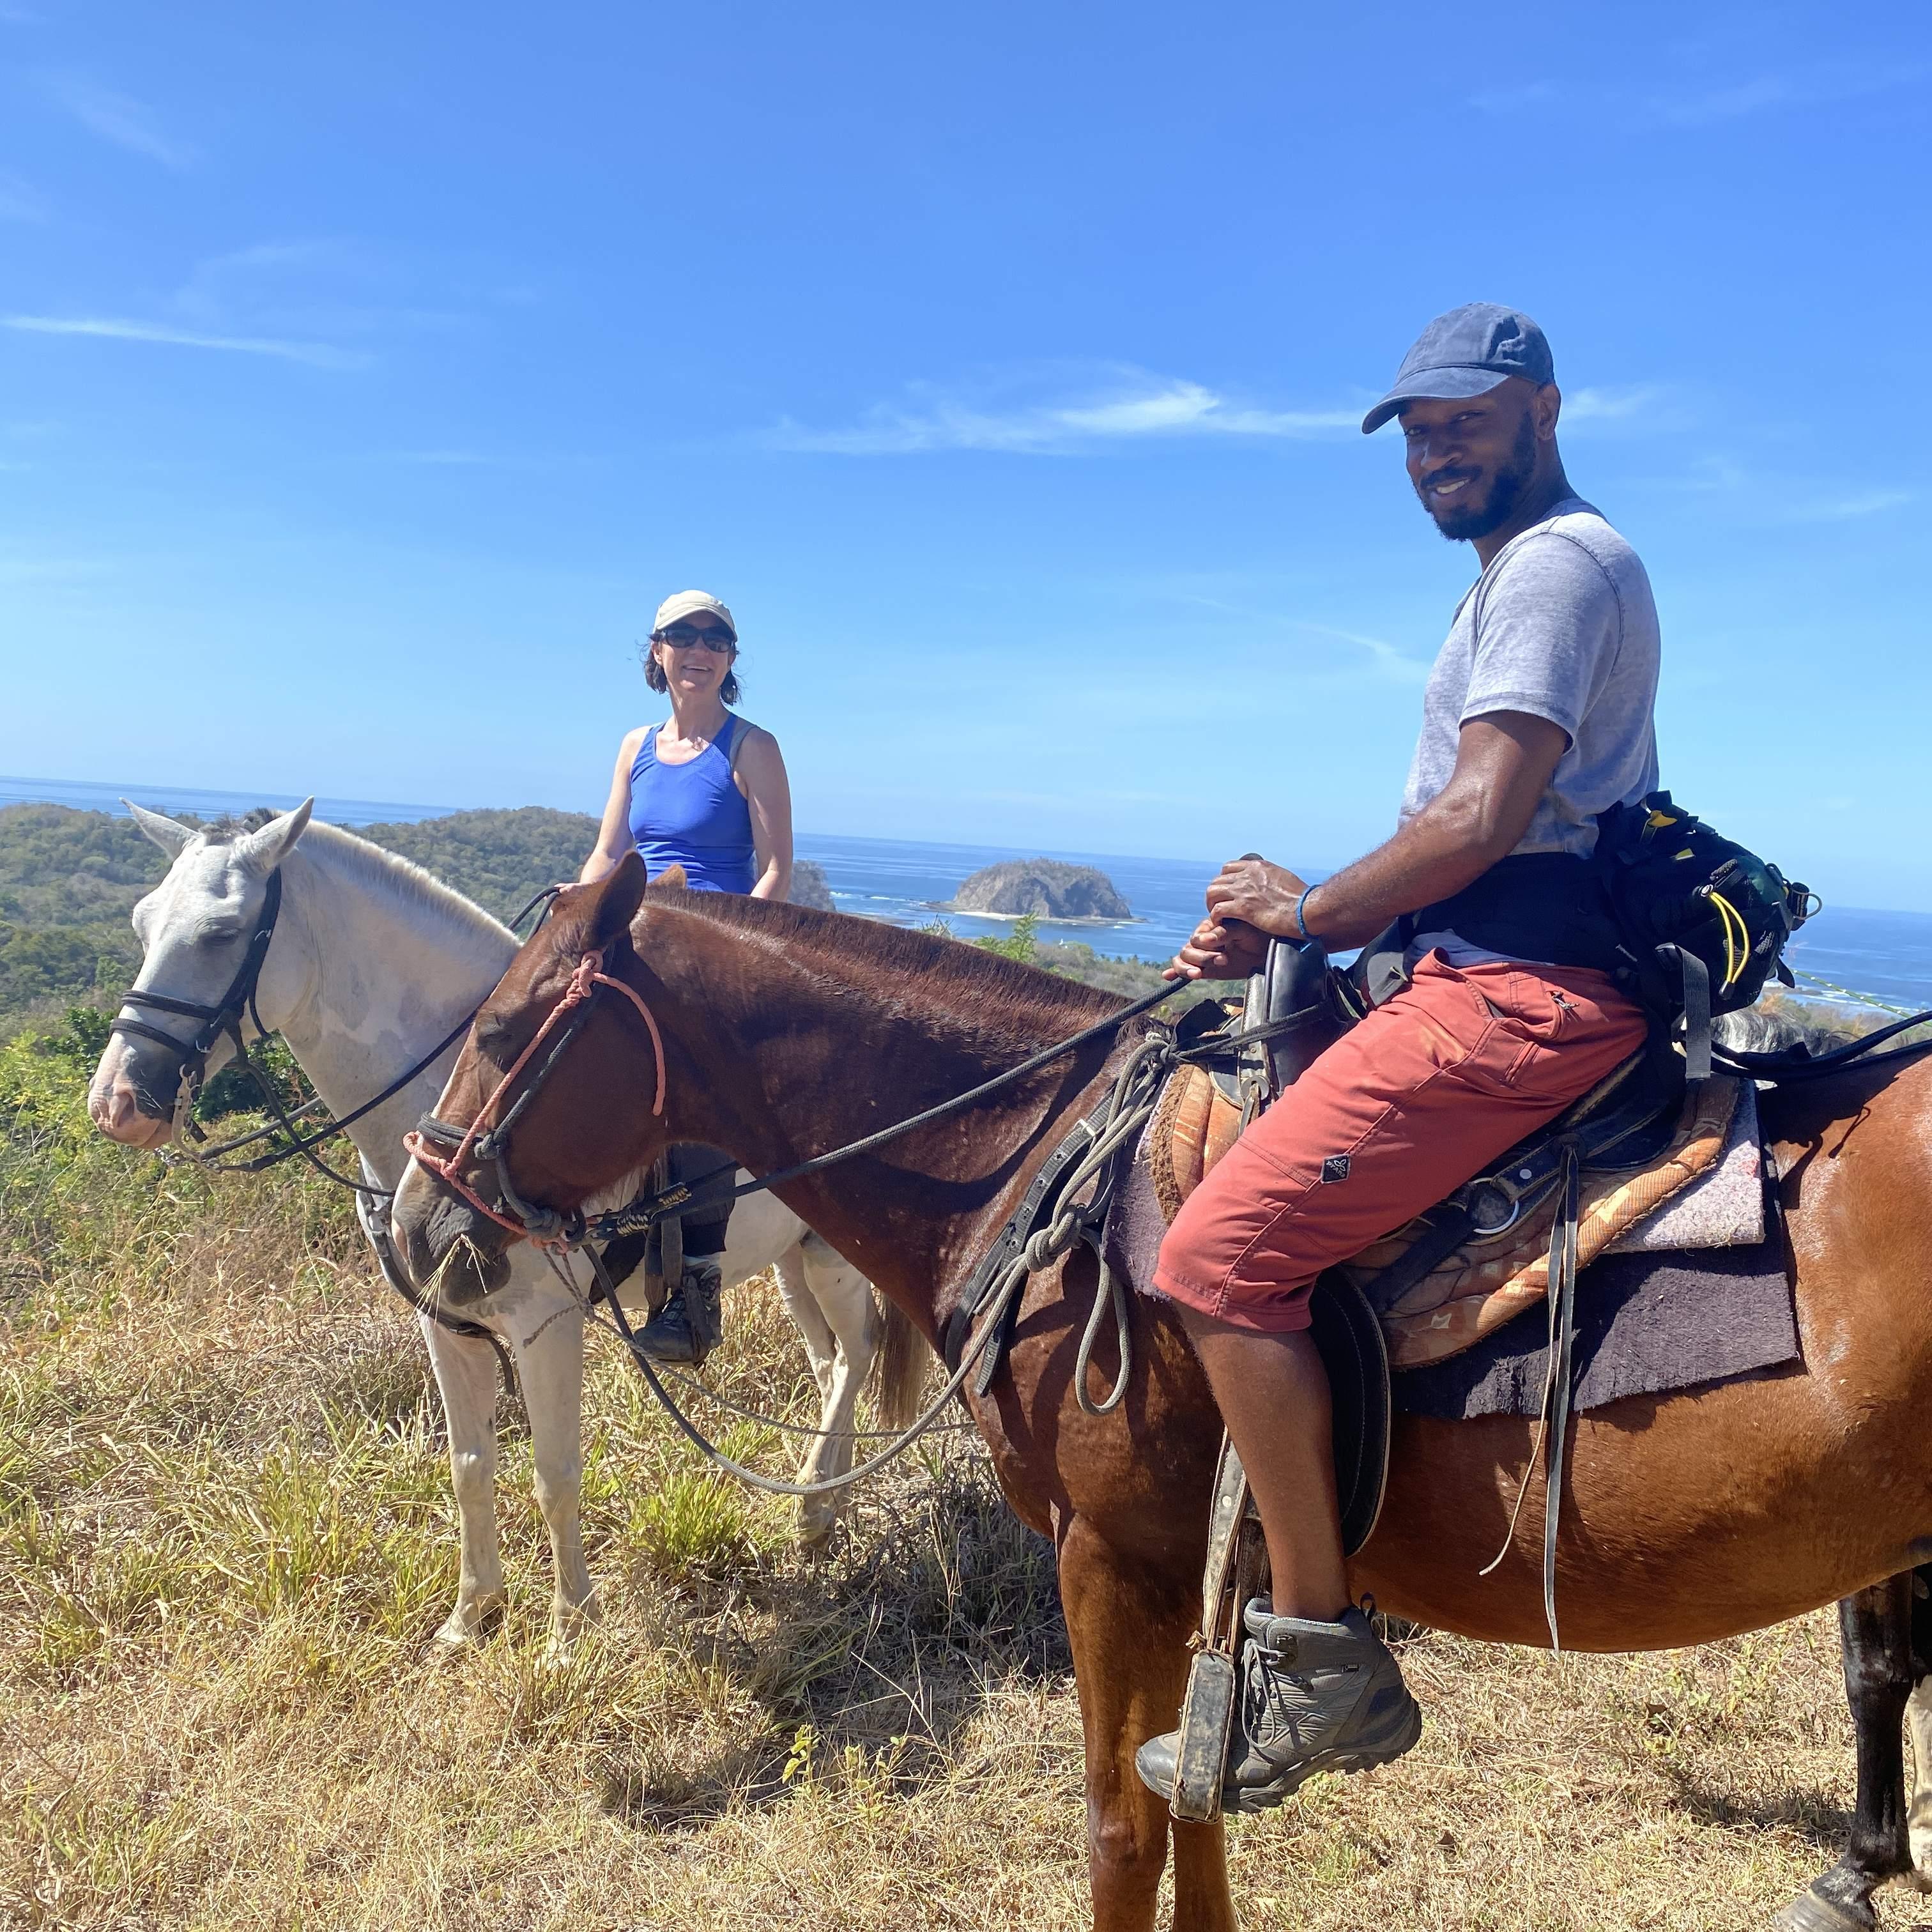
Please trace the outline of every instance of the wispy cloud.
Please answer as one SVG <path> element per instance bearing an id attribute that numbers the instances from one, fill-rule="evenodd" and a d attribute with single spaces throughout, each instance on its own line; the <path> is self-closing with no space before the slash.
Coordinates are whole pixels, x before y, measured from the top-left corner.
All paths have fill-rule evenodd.
<path id="1" fill-rule="evenodd" d="M 0 220 L 34 223 L 46 220 L 50 211 L 45 198 L 20 176 L 8 171 L 0 170 Z"/>
<path id="2" fill-rule="evenodd" d="M 324 344 L 256 337 L 213 334 L 130 320 L 12 315 L 0 317 L 0 325 L 14 330 L 49 334 L 97 338 L 242 353 L 279 358 L 325 368 L 345 369 L 365 366 L 368 358 Z"/>
<path id="3" fill-rule="evenodd" d="M 770 443 L 784 450 L 865 455 L 972 450 L 1024 454 L 1065 453 L 1112 441 L 1192 435 L 1299 440 L 1356 428 L 1359 417 L 1352 411 L 1280 411 L 1235 403 L 1198 382 L 1126 370 L 1112 372 L 1108 384 L 1078 397 L 1000 406 L 966 400 L 930 385 L 913 386 L 906 403 L 874 406 L 854 426 L 815 429 L 785 418 L 767 435 Z"/>
<path id="4" fill-rule="evenodd" d="M 1918 500 L 1919 491 L 1893 487 L 1829 491 L 1822 495 L 1788 477 L 1756 470 L 1720 453 L 1697 458 L 1687 474 L 1655 480 L 1657 486 L 1746 501 L 1754 520 L 1778 525 L 1802 525 L 1848 522 L 1883 514 Z"/>
<path id="5" fill-rule="evenodd" d="M 1843 496 L 1818 500 L 1804 506 L 1805 520 L 1816 521 L 1844 521 L 1872 516 L 1914 501 L 1916 493 L 1907 490 L 1885 489 L 1854 494 Z"/>
<path id="6" fill-rule="evenodd" d="M 1235 578 L 1160 575 L 1133 578 L 1124 585 L 1116 576 L 1096 589 L 1118 596 L 1124 592 L 1136 604 L 1151 600 L 1177 607 L 1184 613 L 1210 612 L 1220 620 L 1222 633 L 1250 639 L 1269 639 L 1266 649 L 1271 658 L 1276 649 L 1272 640 L 1283 632 L 1297 632 L 1346 644 L 1358 656 L 1340 668 L 1319 669 L 1297 674 L 1315 680 L 1310 688 L 1339 688 L 1360 682 L 1364 674 L 1374 682 L 1416 687 L 1426 682 L 1432 664 L 1411 656 L 1384 638 L 1286 613 L 1271 602 L 1270 580 L 1249 576 Z"/>
<path id="7" fill-rule="evenodd" d="M 1658 385 L 1639 385 L 1621 388 L 1588 386 L 1563 394 L 1562 414 L 1565 425 L 1578 422 L 1626 421 L 1646 413 L 1661 398 L 1664 392 Z"/>
<path id="8" fill-rule="evenodd" d="M 47 94 L 91 133 L 125 149 L 178 170 L 191 166 L 198 157 L 194 148 L 164 133 L 152 110 L 142 104 L 75 73 L 57 72 L 42 75 L 41 83 Z"/>
<path id="9" fill-rule="evenodd" d="M 386 452 L 380 460 L 403 465 L 424 466 L 476 466 L 491 465 L 495 460 L 480 453 L 460 449 L 401 451 Z"/>
<path id="10" fill-rule="evenodd" d="M 1369 664 L 1380 680 L 1418 687 L 1426 682 L 1432 668 L 1429 662 L 1412 658 L 1386 640 L 1370 635 L 1297 618 L 1288 621 L 1297 628 L 1349 644 L 1366 653 Z"/>
<path id="11" fill-rule="evenodd" d="M 1652 95 L 1646 104 L 1653 116 L 1667 124 L 1681 127 L 1707 125 L 1774 110 L 1829 104 L 1867 96 L 1916 82 L 1927 74 L 1924 63 L 1891 64 L 1841 64 L 1825 65 L 1801 74 L 1768 73 L 1700 88 L 1669 90 Z"/>
<path id="12" fill-rule="evenodd" d="M 1469 98 L 1468 104 L 1484 113 L 1503 117 L 1553 115 L 1594 108 L 1638 116 L 1654 124 L 1686 128 L 1719 124 L 1768 112 L 1824 105 L 1873 94 L 1922 80 L 1930 70 L 1925 63 L 1829 62 L 1800 71 L 1769 71 L 1714 77 L 1657 88 L 1640 97 L 1595 86 L 1564 84 L 1545 79 L 1484 91 Z"/>

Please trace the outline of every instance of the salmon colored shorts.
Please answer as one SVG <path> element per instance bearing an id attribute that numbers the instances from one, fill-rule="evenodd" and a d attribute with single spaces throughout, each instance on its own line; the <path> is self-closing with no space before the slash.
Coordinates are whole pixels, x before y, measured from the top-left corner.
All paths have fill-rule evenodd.
<path id="1" fill-rule="evenodd" d="M 1589 969 L 1503 962 L 1455 968 L 1436 951 L 1420 960 L 1411 984 L 1340 1037 L 1246 1131 L 1183 1205 L 1162 1242 L 1154 1284 L 1172 1299 L 1228 1325 L 1262 1333 L 1289 1332 L 1308 1326 L 1310 1290 L 1318 1276 L 1432 1206 L 1588 1090 L 1643 1043 L 1646 1018 L 1606 975 Z"/>

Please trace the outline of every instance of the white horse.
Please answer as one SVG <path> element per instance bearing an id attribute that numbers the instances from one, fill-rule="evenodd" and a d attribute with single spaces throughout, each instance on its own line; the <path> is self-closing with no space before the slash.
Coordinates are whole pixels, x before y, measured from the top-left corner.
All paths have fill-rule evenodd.
<path id="1" fill-rule="evenodd" d="M 256 983 L 262 1023 L 282 1036 L 324 1103 L 339 1118 L 375 1095 L 452 1029 L 498 982 L 518 944 L 508 928 L 416 866 L 331 825 L 310 821 L 313 800 L 254 832 L 220 838 L 130 804 L 141 830 L 173 859 L 169 873 L 132 916 L 146 956 L 134 989 L 212 1007 L 230 987 L 261 919 L 269 876 L 280 869 L 282 902 Z M 722 1269 L 728 1287 L 775 1267 L 785 1307 L 799 1327 L 821 1397 L 821 1418 L 798 1475 L 802 1482 L 842 1474 L 852 1466 L 855 1405 L 876 1360 L 883 1364 L 878 1401 L 885 1426 L 908 1419 L 925 1368 L 923 1346 L 909 1322 L 772 1195 L 754 1194 L 741 1202 L 732 1218 Z M 562 1645 L 596 1605 L 580 1534 L 584 1310 L 536 1250 L 519 1246 L 508 1283 L 465 1316 L 498 1336 L 514 1360 L 531 1428 L 537 1498 L 554 1557 L 553 1640 Z M 496 1358 L 487 1340 L 454 1334 L 426 1316 L 419 1318 L 446 1414 L 462 1550 L 459 1596 L 438 1636 L 454 1646 L 470 1642 L 506 1598 L 495 1517 Z M 89 1086 L 89 1113 L 102 1132 L 128 1145 L 154 1148 L 172 1138 L 177 1124 L 181 1056 L 140 1033 L 115 1034 Z M 459 1041 L 426 1066 L 408 1086 L 349 1129 L 368 1181 L 392 1190 L 407 1166 L 400 1136 L 436 1101 Z M 841 1492 L 801 1499 L 798 1534 L 808 1546 L 829 1538 L 844 1497 Z M 187 1041 L 196 1022 L 131 998 L 120 1016 Z M 211 1075 L 233 1051 L 224 1040 L 208 1056 Z M 641 1269 L 624 1292 L 626 1306 L 644 1291 Z"/>

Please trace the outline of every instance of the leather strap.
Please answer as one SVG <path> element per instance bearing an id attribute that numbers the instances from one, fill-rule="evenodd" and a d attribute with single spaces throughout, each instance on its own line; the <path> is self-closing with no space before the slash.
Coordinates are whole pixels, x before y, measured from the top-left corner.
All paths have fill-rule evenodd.
<path id="1" fill-rule="evenodd" d="M 1014 1214 L 974 1270 L 944 1329 L 941 1348 L 949 1369 L 956 1367 L 974 1322 L 994 1284 L 1022 1252 L 1034 1233 L 1048 1223 L 1058 1204 L 1059 1184 L 1071 1167 L 1094 1143 L 1096 1134 L 1093 1116 L 1077 1121 L 1040 1167 Z M 975 1392 L 984 1395 L 1003 1358 L 1012 1325 L 1013 1310 L 1010 1307 L 1004 1334 L 995 1338 L 982 1354 Z"/>
<path id="2" fill-rule="evenodd" d="M 1549 1364 L 1545 1400 L 1545 1514 L 1543 1563 L 1544 1603 L 1553 1653 L 1562 1652 L 1556 1602 L 1556 1568 L 1565 1451 L 1573 1395 L 1578 1225 L 1580 1214 L 1581 1162 L 1575 1141 L 1567 1137 L 1563 1147 L 1558 1212 L 1552 1232 L 1550 1250 L 1548 1302 L 1550 1316 Z"/>

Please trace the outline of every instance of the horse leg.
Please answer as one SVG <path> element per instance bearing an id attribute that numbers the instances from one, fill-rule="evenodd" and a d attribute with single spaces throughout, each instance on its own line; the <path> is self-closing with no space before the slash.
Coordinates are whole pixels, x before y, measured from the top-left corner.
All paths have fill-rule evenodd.
<path id="1" fill-rule="evenodd" d="M 1176 1726 L 1198 1610 L 1173 1580 L 1124 1559 L 1077 1516 L 1059 1538 L 1059 1585 L 1073 1654 L 1084 1730 L 1090 1875 L 1096 1932 L 1150 1932 L 1171 1831 L 1175 1856 L 1174 1932 L 1232 1932 L 1235 1922 L 1227 1880 L 1222 1822 L 1186 1825 L 1172 1820 L 1166 1803 L 1143 1785 L 1134 1767 L 1134 1752 L 1145 1739 Z"/>
<path id="2" fill-rule="evenodd" d="M 1902 1719 L 1916 1678 L 1911 1642 L 1913 1576 L 1906 1572 L 1847 1598 L 1839 1606 L 1847 1698 L 1854 1721 L 1857 1761 L 1856 1808 L 1846 1850 L 1839 1862 L 1784 1910 L 1774 1922 L 1784 1932 L 1870 1932 L 1878 1924 L 1870 1899 L 1879 1885 L 1911 1868 L 1905 1816 Z"/>
<path id="3" fill-rule="evenodd" d="M 1904 1883 L 1921 1892 L 1932 1891 L 1932 1675 L 1925 1674 L 1932 1665 L 1932 1568 L 1922 1567 L 1913 1572 L 1912 1612 L 1913 1670 L 1918 1680 L 1907 1705 L 1906 1723 L 1912 1746 L 1914 1775 L 1907 1814 L 1908 1840 L 1914 1869 L 1904 1876 Z"/>
<path id="4" fill-rule="evenodd" d="M 584 1361 L 584 1323 L 579 1310 L 559 1292 L 549 1310 L 536 1314 L 529 1340 L 517 1344 L 518 1372 L 531 1430 L 535 1496 L 548 1534 L 554 1567 L 550 1647 L 554 1655 L 565 1652 L 582 1624 L 596 1618 L 597 1604 L 581 1542 L 580 1498 L 583 1464 L 581 1414 Z"/>
<path id="5" fill-rule="evenodd" d="M 450 1468 L 459 1525 L 460 1574 L 457 1603 L 436 1636 L 437 1642 L 456 1648 L 472 1643 L 486 1623 L 500 1612 L 506 1599 L 495 1514 L 496 1416 L 498 1368 L 494 1351 L 482 1339 L 457 1336 L 425 1316 L 420 1318 L 446 1420 Z"/>
<path id="6" fill-rule="evenodd" d="M 860 1274 L 814 1238 L 809 1236 L 776 1263 L 782 1294 L 805 1338 L 822 1400 L 819 1432 L 810 1444 L 795 1479 L 802 1483 L 822 1480 L 846 1474 L 854 1462 L 855 1410 L 878 1346 L 878 1322 L 869 1286 Z M 799 1498 L 798 1535 L 801 1544 L 812 1548 L 828 1539 L 842 1510 L 844 1492 Z"/>

